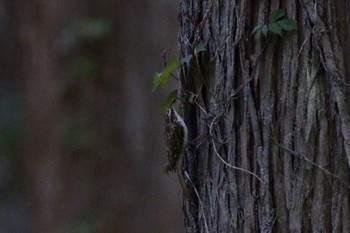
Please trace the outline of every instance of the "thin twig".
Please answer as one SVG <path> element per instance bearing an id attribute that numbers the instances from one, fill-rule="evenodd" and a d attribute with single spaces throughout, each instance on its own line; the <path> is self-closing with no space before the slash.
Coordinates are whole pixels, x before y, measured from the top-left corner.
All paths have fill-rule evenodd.
<path id="1" fill-rule="evenodd" d="M 205 107 L 203 107 L 199 104 L 197 100 L 194 101 L 194 102 L 199 108 L 206 116 L 208 115 L 207 111 L 203 108 Z"/>
<path id="2" fill-rule="evenodd" d="M 299 57 L 302 51 L 304 46 L 308 39 L 309 41 L 309 38 L 306 38 L 302 44 L 300 48 L 298 53 L 298 57 Z"/>
<path id="3" fill-rule="evenodd" d="M 299 152 L 297 152 L 286 147 L 286 146 L 279 143 L 274 138 L 270 137 L 273 142 L 274 143 L 279 147 L 284 150 L 300 159 L 301 159 L 315 166 L 321 170 L 328 175 L 339 181 L 341 183 L 346 187 L 350 190 L 350 186 L 343 182 L 340 177 L 331 172 L 320 165 L 314 162 L 309 159 L 303 154 Z"/>
<path id="4" fill-rule="evenodd" d="M 208 6 L 203 16 L 201 21 L 198 25 L 193 39 L 194 39 L 193 44 L 192 42 L 193 48 L 192 48 L 194 51 L 196 43 L 200 40 L 200 34 L 202 31 L 205 24 L 205 23 L 209 17 L 209 14 L 213 7 L 214 0 L 210 0 L 210 3 L 209 1 Z M 192 52 L 194 52 L 193 50 Z"/>
<path id="5" fill-rule="evenodd" d="M 265 183 L 258 175 L 254 174 L 254 173 L 242 168 L 234 166 L 230 164 L 221 157 L 217 150 L 215 143 L 212 138 L 212 142 L 213 148 L 215 153 L 222 162 L 227 166 L 233 169 L 241 171 L 249 174 L 253 176 L 258 179 L 261 183 L 265 184 Z"/>
<path id="6" fill-rule="evenodd" d="M 184 171 L 184 174 L 187 179 L 188 179 L 191 184 L 191 185 L 193 188 L 198 199 L 199 203 L 200 206 L 203 214 L 203 218 L 206 231 L 206 233 L 209 233 L 209 230 L 206 218 L 204 212 L 203 204 L 198 191 L 193 183 L 191 179 L 186 171 Z"/>
<path id="7" fill-rule="evenodd" d="M 217 119 L 223 115 L 221 114 L 217 114 L 213 119 L 210 124 L 209 129 L 209 134 L 213 139 L 213 130 L 214 124 Z"/>

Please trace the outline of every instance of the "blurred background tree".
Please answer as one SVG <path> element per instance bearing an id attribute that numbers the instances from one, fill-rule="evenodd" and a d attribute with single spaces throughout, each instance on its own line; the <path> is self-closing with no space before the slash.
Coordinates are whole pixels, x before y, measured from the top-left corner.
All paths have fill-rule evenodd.
<path id="1" fill-rule="evenodd" d="M 176 176 L 168 177 L 161 172 L 166 161 L 163 145 L 163 115 L 158 105 L 166 89 L 151 95 L 153 73 L 162 68 L 162 50 L 171 48 L 177 56 L 177 2 L 164 0 L 104 1 L 91 0 L 87 1 L 0 0 L 0 47 L 3 57 L 0 61 L 0 191 L 0 232 L 70 233 L 109 232 L 183 232 L 180 202 L 180 189 L 176 184 Z"/>

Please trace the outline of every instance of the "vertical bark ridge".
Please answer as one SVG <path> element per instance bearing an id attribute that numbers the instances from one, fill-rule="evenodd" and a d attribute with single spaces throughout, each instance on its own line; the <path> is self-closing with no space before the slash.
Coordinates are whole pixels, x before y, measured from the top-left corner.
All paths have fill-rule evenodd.
<path id="1" fill-rule="evenodd" d="M 349 46 L 343 35 L 339 37 L 340 31 L 336 23 L 337 3 L 329 0 L 319 1 L 260 1 L 257 6 L 250 1 L 214 0 L 213 8 L 200 36 L 208 44 L 207 51 L 188 67 L 183 67 L 182 78 L 184 83 L 193 83 L 185 91 L 191 89 L 198 96 L 198 101 L 206 111 L 194 104 L 189 104 L 187 108 L 196 113 L 196 121 L 190 119 L 191 115 L 187 115 L 186 122 L 194 122 L 192 139 L 200 138 L 197 149 L 187 153 L 187 161 L 197 161 L 185 165 L 196 180 L 195 184 L 202 202 L 202 208 L 194 195 L 191 199 L 185 198 L 185 211 L 186 222 L 188 232 L 206 232 L 203 219 L 207 220 L 209 232 L 342 232 L 350 227 L 348 221 L 344 221 L 349 215 L 349 185 L 350 121 L 348 104 L 345 99 L 348 94 L 346 60 L 343 48 Z M 298 20 L 299 31 L 284 32 L 284 36 L 280 37 L 269 32 L 266 44 L 255 41 L 250 31 L 258 24 L 268 24 L 270 14 L 282 6 L 286 8 L 286 17 Z M 212 1 L 187 0 L 182 2 L 182 19 L 185 14 L 193 15 L 197 18 L 205 12 Z M 197 26 L 182 20 L 180 38 L 182 55 L 187 55 L 191 50 L 186 38 L 191 38 Z M 263 179 L 263 184 L 247 173 L 228 166 L 224 163 L 253 172 Z M 197 206 L 198 212 L 190 206 Z"/>

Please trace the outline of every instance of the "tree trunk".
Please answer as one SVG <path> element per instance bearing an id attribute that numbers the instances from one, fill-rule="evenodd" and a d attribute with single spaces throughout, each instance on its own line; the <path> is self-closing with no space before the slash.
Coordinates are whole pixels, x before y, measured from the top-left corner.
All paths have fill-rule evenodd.
<path id="1" fill-rule="evenodd" d="M 180 41 L 181 57 L 193 55 L 191 62 L 181 66 L 181 87 L 185 120 L 188 126 L 190 139 L 184 161 L 184 174 L 192 191 L 184 199 L 185 224 L 187 232 L 350 232 L 349 200 L 350 132 L 349 106 L 347 99 L 349 92 L 349 40 L 350 2 L 325 0 L 317 1 L 286 1 L 182 0 L 181 5 L 181 22 Z M 285 31 L 282 37 L 269 31 L 266 38 L 255 40 L 252 30 L 255 26 L 268 24 L 272 13 L 281 8 L 285 8 L 286 18 L 296 20 L 299 30 Z M 195 48 L 200 41 L 207 44 L 206 51 L 197 53 Z"/>

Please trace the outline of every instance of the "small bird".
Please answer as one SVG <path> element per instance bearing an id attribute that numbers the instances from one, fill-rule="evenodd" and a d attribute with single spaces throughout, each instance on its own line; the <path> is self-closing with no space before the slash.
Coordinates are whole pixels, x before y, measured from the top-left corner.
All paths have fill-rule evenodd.
<path id="1" fill-rule="evenodd" d="M 183 176 L 182 163 L 186 145 L 188 140 L 188 130 L 186 125 L 183 119 L 176 111 L 172 106 L 167 111 L 165 117 L 165 135 L 167 151 L 167 155 L 169 164 L 166 166 L 165 171 L 166 173 L 175 172 L 178 174 L 179 180 L 184 192 L 188 194 L 188 188 L 186 184 L 185 180 Z"/>

